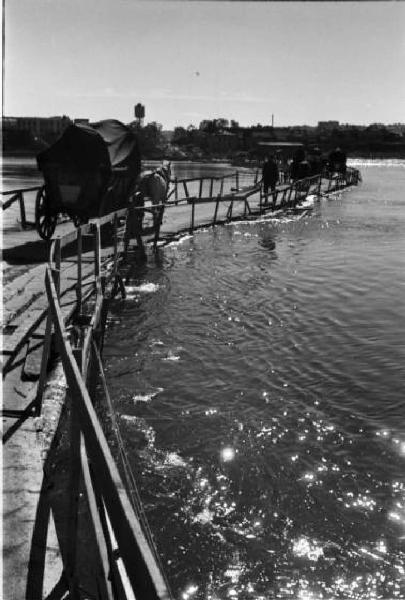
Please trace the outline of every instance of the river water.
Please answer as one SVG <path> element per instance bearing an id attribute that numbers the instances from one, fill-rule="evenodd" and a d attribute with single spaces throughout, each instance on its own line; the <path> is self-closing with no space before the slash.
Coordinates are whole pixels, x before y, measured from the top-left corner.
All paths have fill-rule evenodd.
<path id="1" fill-rule="evenodd" d="M 175 598 L 199 600 L 293 598 L 405 598 L 405 426 L 403 401 L 405 352 L 404 336 L 405 208 L 405 162 L 356 162 L 363 175 L 363 184 L 334 197 L 317 201 L 310 216 L 230 225 L 200 232 L 176 245 L 167 246 L 127 283 L 128 298 L 113 305 L 104 352 L 109 389 L 118 415 L 126 449 Z"/>
<path id="2" fill-rule="evenodd" d="M 128 299 L 112 304 L 104 350 L 107 379 L 127 452 L 174 597 L 180 600 L 267 600 L 272 598 L 327 599 L 405 598 L 405 412 L 403 404 L 405 349 L 404 328 L 405 268 L 405 161 L 355 161 L 364 179 L 360 186 L 316 203 L 308 216 L 235 224 L 203 231 L 163 249 L 127 282 Z M 177 176 L 217 173 L 232 167 L 177 165 Z"/>

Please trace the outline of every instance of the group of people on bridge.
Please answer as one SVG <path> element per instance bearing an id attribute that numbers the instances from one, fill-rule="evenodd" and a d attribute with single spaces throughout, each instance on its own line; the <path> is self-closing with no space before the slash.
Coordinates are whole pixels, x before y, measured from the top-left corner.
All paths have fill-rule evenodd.
<path id="1" fill-rule="evenodd" d="M 264 160 L 262 167 L 262 179 L 263 193 L 267 199 L 270 190 L 273 195 L 280 180 L 282 172 L 283 175 L 283 183 L 289 183 L 304 179 L 313 176 L 321 174 L 328 176 L 334 173 L 346 173 L 346 162 L 347 158 L 345 152 L 338 147 L 327 155 L 323 154 L 319 148 L 315 147 L 307 151 L 303 148 L 297 149 L 291 160 L 286 160 L 280 151 L 273 155 L 267 155 Z"/>

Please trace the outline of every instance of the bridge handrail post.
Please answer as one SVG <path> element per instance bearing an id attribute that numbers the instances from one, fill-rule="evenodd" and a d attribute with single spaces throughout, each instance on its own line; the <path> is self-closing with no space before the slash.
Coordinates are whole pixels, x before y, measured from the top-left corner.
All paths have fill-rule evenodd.
<path id="1" fill-rule="evenodd" d="M 94 223 L 94 261 L 95 277 L 96 283 L 100 277 L 101 269 L 101 260 L 100 256 L 101 242 L 100 227 L 99 223 Z"/>
<path id="2" fill-rule="evenodd" d="M 210 181 L 210 186 L 209 197 L 212 198 L 213 192 L 213 188 L 214 180 L 212 177 Z"/>
<path id="3" fill-rule="evenodd" d="M 60 298 L 61 280 L 61 238 L 57 237 L 55 241 L 55 248 L 54 252 L 55 268 L 54 275 L 55 283 L 58 299 Z"/>
<path id="4" fill-rule="evenodd" d="M 295 182 L 294 182 L 290 184 L 289 193 L 287 203 L 288 204 L 290 203 L 292 194 L 295 186 Z"/>
<path id="5" fill-rule="evenodd" d="M 21 221 L 21 225 L 23 229 L 26 229 L 27 225 L 26 218 L 25 204 L 24 199 L 24 195 L 22 190 L 20 190 L 18 194 L 18 198 L 20 209 Z"/>
<path id="6" fill-rule="evenodd" d="M 232 197 L 230 205 L 228 209 L 228 213 L 227 215 L 228 221 L 230 221 L 232 220 L 233 208 L 233 199 Z"/>
<path id="7" fill-rule="evenodd" d="M 214 213 L 213 224 L 215 225 L 217 221 L 217 216 L 219 204 L 220 198 L 221 197 L 218 193 L 216 200 L 215 210 Z"/>
<path id="8" fill-rule="evenodd" d="M 80 226 L 77 230 L 77 284 L 76 289 L 77 307 L 77 311 L 80 316 L 82 309 L 82 232 Z"/>
<path id="9" fill-rule="evenodd" d="M 192 208 L 191 213 L 191 217 L 190 232 L 191 234 L 194 230 L 195 212 L 195 201 L 194 196 L 191 200 Z"/>
<path id="10" fill-rule="evenodd" d="M 113 266 L 114 276 L 116 276 L 118 267 L 118 218 L 116 213 L 114 214 L 113 229 Z"/>

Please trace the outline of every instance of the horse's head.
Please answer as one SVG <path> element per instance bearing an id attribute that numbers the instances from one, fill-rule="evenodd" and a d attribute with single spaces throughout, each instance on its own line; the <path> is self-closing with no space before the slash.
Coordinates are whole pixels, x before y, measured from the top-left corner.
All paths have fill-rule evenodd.
<path id="1" fill-rule="evenodd" d="M 169 185 L 171 177 L 171 162 L 164 160 L 162 164 L 161 170 L 165 179 L 166 179 L 168 185 Z"/>

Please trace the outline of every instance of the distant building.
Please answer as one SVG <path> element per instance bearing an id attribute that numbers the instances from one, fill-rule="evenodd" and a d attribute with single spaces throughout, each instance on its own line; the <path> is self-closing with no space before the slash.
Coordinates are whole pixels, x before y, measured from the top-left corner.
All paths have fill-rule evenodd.
<path id="1" fill-rule="evenodd" d="M 363 131 L 368 127 L 365 125 L 359 125 L 347 123 L 345 123 L 339 125 L 339 130 L 348 131 Z"/>
<path id="2" fill-rule="evenodd" d="M 223 132 L 219 133 L 216 133 L 205 136 L 204 143 L 206 150 L 212 152 L 221 154 L 237 150 L 239 146 L 238 141 L 238 136 L 229 132 Z"/>
<path id="3" fill-rule="evenodd" d="M 405 124 L 403 123 L 394 123 L 386 126 L 387 130 L 400 136 L 405 136 Z"/>
<path id="4" fill-rule="evenodd" d="M 334 129 L 338 129 L 339 127 L 339 121 L 335 121 L 331 120 L 332 121 L 319 121 L 318 124 L 318 131 L 328 133 L 333 131 Z"/>
<path id="5" fill-rule="evenodd" d="M 270 141 L 275 139 L 274 131 L 272 127 L 268 126 L 264 126 L 266 127 L 256 128 L 252 128 L 251 131 L 251 139 L 257 143 L 261 142 L 262 141 Z"/>
<path id="6" fill-rule="evenodd" d="M 70 118 L 64 115 L 65 116 L 43 117 L 3 117 L 2 121 L 3 129 L 6 131 L 28 131 L 35 137 L 58 137 L 71 122 Z"/>

